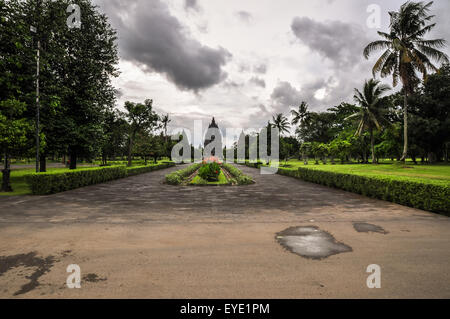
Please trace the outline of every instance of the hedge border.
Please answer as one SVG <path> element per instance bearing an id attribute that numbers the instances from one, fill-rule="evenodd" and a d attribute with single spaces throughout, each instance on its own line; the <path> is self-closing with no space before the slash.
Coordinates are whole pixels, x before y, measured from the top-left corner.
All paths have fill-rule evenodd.
<path id="1" fill-rule="evenodd" d="M 250 176 L 246 175 L 239 169 L 230 164 L 224 162 L 223 166 L 234 178 L 239 186 L 241 186 L 255 184 L 255 182 Z"/>
<path id="2" fill-rule="evenodd" d="M 61 173 L 43 173 L 26 175 L 25 179 L 30 188 L 33 195 L 49 195 L 75 189 L 87 186 L 99 184 L 115 180 L 150 172 L 175 166 L 175 163 L 166 162 L 161 164 L 150 166 L 144 166 L 127 168 L 126 166 L 118 166 L 93 168 L 82 170 L 69 171 Z"/>
<path id="3" fill-rule="evenodd" d="M 193 164 L 188 166 L 188 167 L 171 173 L 166 175 L 166 179 L 165 180 L 167 184 L 172 185 L 181 185 L 186 178 L 187 177 L 192 174 L 199 169 L 202 165 L 201 163 L 196 163 L 198 164 Z"/>
<path id="4" fill-rule="evenodd" d="M 373 198 L 387 201 L 410 207 L 424 210 L 450 216 L 450 187 L 423 183 L 415 181 L 396 180 L 388 178 L 331 172 L 305 168 L 298 168 L 298 170 L 291 170 L 280 168 L 278 174 L 292 177 L 306 181 L 359 194 Z"/>

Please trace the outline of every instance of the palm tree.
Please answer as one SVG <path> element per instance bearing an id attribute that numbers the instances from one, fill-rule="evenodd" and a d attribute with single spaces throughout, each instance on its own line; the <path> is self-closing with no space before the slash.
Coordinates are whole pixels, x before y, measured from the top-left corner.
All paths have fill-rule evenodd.
<path id="1" fill-rule="evenodd" d="M 290 127 L 290 125 L 288 119 L 281 113 L 274 116 L 272 118 L 273 123 L 271 123 L 271 126 L 278 129 L 281 136 L 284 133 L 289 133 Z"/>
<path id="2" fill-rule="evenodd" d="M 167 115 L 162 116 L 161 121 L 162 127 L 164 131 L 164 136 L 167 137 L 167 129 L 168 125 L 171 121 L 170 117 L 169 119 L 169 114 L 165 114 Z"/>
<path id="3" fill-rule="evenodd" d="M 354 99 L 359 105 L 359 111 L 347 118 L 357 118 L 359 122 L 355 136 L 361 136 L 366 129 L 369 131 L 371 141 L 372 163 L 376 164 L 374 145 L 374 129 L 380 131 L 384 122 L 386 122 L 384 115 L 387 111 L 385 99 L 381 96 L 391 88 L 387 85 L 380 84 L 378 80 L 371 79 L 365 82 L 363 92 L 361 92 L 357 89 L 355 89 Z"/>
<path id="4" fill-rule="evenodd" d="M 404 101 L 404 148 L 401 160 L 405 162 L 408 154 L 408 97 L 413 91 L 414 86 L 419 82 L 416 72 L 421 73 L 425 81 L 429 70 L 438 72 L 438 68 L 430 61 L 449 63 L 448 55 L 437 49 L 444 47 L 446 43 L 444 39 L 426 40 L 423 36 L 435 27 L 436 23 L 429 23 L 435 17 L 429 14 L 430 8 L 433 3 L 413 2 L 409 1 L 402 5 L 398 12 L 390 12 L 391 19 L 390 28 L 390 33 L 377 32 L 383 39 L 370 43 L 364 50 L 364 55 L 367 60 L 371 53 L 378 50 L 385 50 L 373 67 L 373 75 L 380 73 L 382 77 L 386 77 L 392 74 L 394 87 L 398 84 L 399 78 L 403 85 Z"/>
<path id="5" fill-rule="evenodd" d="M 291 110 L 291 113 L 293 117 L 292 124 L 292 125 L 296 125 L 305 123 L 307 120 L 309 116 L 308 108 L 308 104 L 306 102 L 302 102 L 300 106 L 298 107 L 298 111 L 295 110 Z"/>

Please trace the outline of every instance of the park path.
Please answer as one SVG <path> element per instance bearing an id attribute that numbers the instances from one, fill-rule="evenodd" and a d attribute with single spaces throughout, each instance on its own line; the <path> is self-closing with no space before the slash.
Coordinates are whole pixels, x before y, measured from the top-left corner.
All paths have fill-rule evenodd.
<path id="1" fill-rule="evenodd" d="M 19 291 L 18 297 L 68 297 L 83 298 L 106 297 L 161 298 L 343 298 L 450 297 L 450 271 L 447 264 L 450 259 L 450 218 L 309 183 L 278 175 L 260 175 L 258 170 L 240 166 L 245 173 L 253 176 L 257 184 L 243 187 L 178 187 L 163 184 L 164 176 L 178 167 L 48 196 L 0 197 L 0 297 L 11 297 Z M 275 238 L 277 233 L 294 226 L 315 226 L 331 234 L 336 240 L 352 247 L 350 252 L 334 255 L 320 261 L 307 259 L 291 253 L 278 244 Z M 70 264 L 79 264 L 85 276 L 82 289 L 73 290 L 65 288 L 66 268 Z M 379 264 L 383 271 L 383 289 L 368 289 L 366 269 L 369 264 Z M 362 233 L 355 230 L 355 222 L 380 226 L 386 233 Z M 27 282 L 34 272 L 40 275 L 33 283 Z"/>

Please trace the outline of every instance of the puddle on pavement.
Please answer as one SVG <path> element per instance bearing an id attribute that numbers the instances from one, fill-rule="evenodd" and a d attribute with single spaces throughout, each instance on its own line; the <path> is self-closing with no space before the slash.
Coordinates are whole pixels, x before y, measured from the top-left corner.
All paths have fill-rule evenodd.
<path id="1" fill-rule="evenodd" d="M 318 260 L 329 257 L 329 256 L 352 251 L 351 247 L 342 243 L 337 242 L 333 236 L 327 232 L 321 230 L 315 226 L 308 226 L 306 227 L 295 227 L 289 228 L 277 234 L 276 238 L 280 245 L 281 245 L 286 249 L 291 252 L 306 258 Z"/>
<path id="2" fill-rule="evenodd" d="M 367 233 L 371 232 L 384 234 L 388 234 L 388 232 L 386 231 L 381 227 L 380 226 L 362 222 L 360 223 L 353 223 L 354 229 L 358 232 L 363 232 Z"/>

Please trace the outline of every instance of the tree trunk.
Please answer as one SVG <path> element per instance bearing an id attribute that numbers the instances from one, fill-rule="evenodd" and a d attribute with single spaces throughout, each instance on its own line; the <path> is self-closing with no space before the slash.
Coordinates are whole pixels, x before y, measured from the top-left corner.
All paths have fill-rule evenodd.
<path id="1" fill-rule="evenodd" d="M 70 170 L 75 170 L 77 167 L 77 155 L 75 151 L 71 151 L 70 154 L 70 164 L 69 166 Z"/>
<path id="2" fill-rule="evenodd" d="M 376 164 L 375 152 L 374 147 L 374 138 L 373 129 L 370 129 L 371 148 L 372 156 L 372 164 Z"/>
<path id="3" fill-rule="evenodd" d="M 4 169 L 2 172 L 2 191 L 7 192 L 11 192 L 13 191 L 10 183 L 10 174 L 11 170 L 10 169 L 9 158 L 9 154 L 5 153 L 4 164 Z"/>
<path id="4" fill-rule="evenodd" d="M 46 155 L 44 152 L 42 155 L 41 153 L 40 160 L 40 172 L 44 172 L 48 171 L 46 169 Z"/>
<path id="5" fill-rule="evenodd" d="M 402 156 L 400 160 L 401 162 L 402 160 L 405 164 L 408 154 L 408 97 L 407 88 L 404 88 L 405 92 L 404 97 L 404 108 L 403 106 L 404 112 L 404 147 Z"/>
<path id="6" fill-rule="evenodd" d="M 128 162 L 127 166 L 130 167 L 132 166 L 132 145 L 134 138 L 135 134 L 133 132 L 130 136 L 129 140 L 128 157 Z"/>

